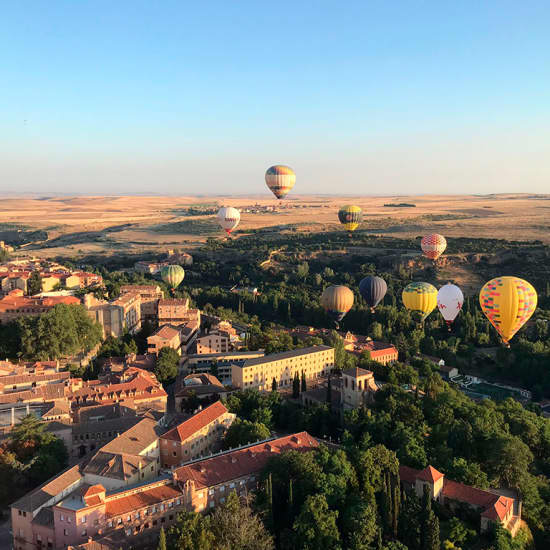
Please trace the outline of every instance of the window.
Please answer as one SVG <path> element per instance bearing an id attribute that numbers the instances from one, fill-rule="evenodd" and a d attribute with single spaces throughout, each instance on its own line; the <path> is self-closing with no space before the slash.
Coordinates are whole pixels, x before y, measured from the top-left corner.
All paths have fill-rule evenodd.
<path id="1" fill-rule="evenodd" d="M 68 530 L 66 529 L 64 529 L 64 536 L 68 536 Z"/>
<path id="2" fill-rule="evenodd" d="M 215 505 L 214 501 L 210 501 L 209 506 L 211 508 L 213 508 Z"/>
<path id="3" fill-rule="evenodd" d="M 122 518 L 118 518 L 117 523 L 119 526 L 122 522 Z"/>
<path id="4" fill-rule="evenodd" d="M 82 524 L 86 523 L 87 517 L 88 516 L 83 516 L 81 519 L 81 523 L 84 523 Z"/>
<path id="5" fill-rule="evenodd" d="M 64 519 L 65 519 L 63 514 L 61 514 L 60 519 L 60 521 L 64 521 Z"/>
<path id="6" fill-rule="evenodd" d="M 177 452 L 176 451 L 172 451 L 174 452 L 172 453 L 175 458 L 177 456 Z"/>
<path id="7" fill-rule="evenodd" d="M 85 528 L 83 531 L 82 529 L 81 535 L 82 537 L 86 537 L 87 535 L 87 531 Z"/>
<path id="8" fill-rule="evenodd" d="M 214 489 L 210 489 L 208 492 L 209 495 L 213 495 L 214 493 Z"/>
<path id="9" fill-rule="evenodd" d="M 126 519 L 128 522 L 131 521 L 131 515 L 128 515 Z"/>

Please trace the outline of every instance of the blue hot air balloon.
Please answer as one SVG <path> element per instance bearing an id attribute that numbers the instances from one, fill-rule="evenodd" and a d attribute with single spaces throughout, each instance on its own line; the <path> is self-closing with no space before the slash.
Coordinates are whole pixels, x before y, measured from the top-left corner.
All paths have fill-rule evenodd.
<path id="1" fill-rule="evenodd" d="M 361 295 L 373 312 L 374 309 L 381 301 L 384 297 L 387 291 L 387 284 L 383 278 L 375 276 L 367 276 L 360 281 L 359 286 L 359 290 Z"/>

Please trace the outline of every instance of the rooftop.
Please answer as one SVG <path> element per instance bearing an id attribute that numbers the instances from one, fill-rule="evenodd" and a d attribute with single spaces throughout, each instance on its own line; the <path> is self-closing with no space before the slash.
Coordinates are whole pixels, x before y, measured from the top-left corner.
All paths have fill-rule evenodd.
<path id="1" fill-rule="evenodd" d="M 126 496 L 119 498 L 114 498 L 107 500 L 106 504 L 105 515 L 109 517 L 113 517 L 132 512 L 151 505 L 157 504 L 170 499 L 178 498 L 183 496 L 181 491 L 172 485 L 161 485 Z"/>
<path id="2" fill-rule="evenodd" d="M 229 411 L 227 409 L 220 401 L 217 401 L 191 417 L 172 429 L 165 433 L 161 438 L 171 440 L 184 442 L 195 433 L 208 425 Z"/>
<path id="3" fill-rule="evenodd" d="M 347 369 L 341 372 L 343 373 L 341 374 L 356 378 L 364 376 L 373 376 L 373 372 L 368 370 L 357 367 L 353 368 Z"/>
<path id="4" fill-rule="evenodd" d="M 244 363 L 243 368 L 256 365 L 287 359 L 298 357 L 314 353 L 325 351 L 333 350 L 334 348 L 324 345 L 320 345 L 277 353 L 272 354 L 261 357 L 253 358 L 249 359 Z"/>

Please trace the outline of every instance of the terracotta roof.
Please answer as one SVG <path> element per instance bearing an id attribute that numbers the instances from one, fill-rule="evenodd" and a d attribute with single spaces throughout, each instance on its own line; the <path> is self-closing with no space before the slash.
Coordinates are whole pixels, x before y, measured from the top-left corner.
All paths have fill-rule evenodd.
<path id="1" fill-rule="evenodd" d="M 36 373 L 27 372 L 22 374 L 2 376 L 0 378 L 0 383 L 6 385 L 12 385 L 21 383 L 46 382 L 53 380 L 64 380 L 70 378 L 70 372 Z"/>
<path id="2" fill-rule="evenodd" d="M 159 302 L 159 306 L 184 306 L 188 307 L 189 300 L 187 299 L 168 298 L 166 299 L 160 299 Z"/>
<path id="3" fill-rule="evenodd" d="M 125 480 L 134 475 L 141 469 L 144 469 L 153 460 L 144 456 L 135 455 L 122 452 L 118 453 L 105 452 L 100 450 L 90 461 L 84 469 L 84 474 L 91 474 L 111 478 Z"/>
<path id="4" fill-rule="evenodd" d="M 105 515 L 109 517 L 117 516 L 138 510 L 145 507 L 160 503 L 167 500 L 183 497 L 182 492 L 172 485 L 162 485 L 147 490 L 143 490 L 137 493 L 119 498 L 112 498 L 106 502 Z"/>
<path id="5" fill-rule="evenodd" d="M 174 339 L 173 338 L 180 335 L 180 331 L 176 328 L 175 328 L 170 325 L 164 325 L 160 328 L 148 338 L 154 338 L 156 337 L 168 340 Z"/>
<path id="6" fill-rule="evenodd" d="M 342 374 L 356 378 L 363 376 L 373 376 L 373 372 L 369 370 L 364 369 L 357 367 L 353 368 L 351 368 L 346 370 L 342 372 Z"/>
<path id="7" fill-rule="evenodd" d="M 254 473 L 260 472 L 265 466 L 271 457 L 289 450 L 308 451 L 318 447 L 318 442 L 306 432 L 301 432 L 273 440 L 231 451 L 206 459 L 194 462 L 176 469 L 174 473 L 174 478 L 179 481 L 193 480 L 197 488 L 204 488 L 213 486 Z"/>
<path id="8" fill-rule="evenodd" d="M 130 455 L 137 455 L 156 441 L 162 433 L 162 428 L 158 426 L 156 421 L 150 418 L 142 418 L 139 422 L 112 441 L 103 446 L 101 451 L 115 453 L 126 453 Z"/>
<path id="9" fill-rule="evenodd" d="M 184 442 L 185 441 L 194 434 L 221 416 L 228 412 L 227 408 L 219 400 L 191 417 L 166 433 L 161 437 L 165 439 Z"/>
<path id="10" fill-rule="evenodd" d="M 494 504 L 499 498 L 499 496 L 491 492 L 466 485 L 452 480 L 446 479 L 443 488 L 443 493 L 444 497 L 449 499 L 467 503 L 484 509 Z"/>
<path id="11" fill-rule="evenodd" d="M 436 482 L 444 476 L 443 474 L 431 466 L 429 466 L 422 470 L 418 473 L 417 478 L 424 481 Z"/>
<path id="12" fill-rule="evenodd" d="M 103 493 L 105 493 L 105 489 L 102 484 L 97 484 L 89 487 L 83 492 L 83 496 L 86 497 Z"/>
<path id="13" fill-rule="evenodd" d="M 513 508 L 513 502 L 510 498 L 503 496 L 499 496 L 498 500 L 486 509 L 481 515 L 494 521 L 498 520 L 502 521 L 510 510 Z"/>
<path id="14" fill-rule="evenodd" d="M 416 480 L 417 475 L 420 471 L 409 467 L 404 465 L 399 465 L 399 473 L 401 481 L 403 481 L 407 483 L 414 484 Z"/>
<path id="15" fill-rule="evenodd" d="M 315 346 L 271 354 L 266 356 L 249 359 L 244 363 L 243 368 L 251 366 L 263 364 L 285 359 L 294 358 L 313 353 L 332 350 L 335 348 L 323 345 Z"/>

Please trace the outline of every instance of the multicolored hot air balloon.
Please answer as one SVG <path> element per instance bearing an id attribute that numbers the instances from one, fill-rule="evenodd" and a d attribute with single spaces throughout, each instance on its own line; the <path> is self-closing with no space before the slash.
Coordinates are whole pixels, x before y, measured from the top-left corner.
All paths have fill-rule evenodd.
<path id="1" fill-rule="evenodd" d="M 218 210 L 217 217 L 219 222 L 221 226 L 226 232 L 228 236 L 238 225 L 240 221 L 240 211 L 232 207 L 223 207 Z"/>
<path id="2" fill-rule="evenodd" d="M 174 291 L 176 287 L 180 285 L 184 278 L 185 272 L 183 268 L 179 265 L 166 265 L 161 270 L 161 277 L 164 282 L 169 285 L 172 291 Z"/>
<path id="3" fill-rule="evenodd" d="M 529 282 L 514 276 L 505 276 L 495 278 L 487 282 L 480 291 L 479 299 L 481 308 L 483 312 L 502 338 L 503 343 L 508 346 L 511 339 L 516 333 L 529 319 L 535 311 L 537 304 L 537 294 L 534 288 Z"/>
<path id="4" fill-rule="evenodd" d="M 353 205 L 346 205 L 341 208 L 338 213 L 339 221 L 349 233 L 350 237 L 353 231 L 355 231 L 362 221 L 362 210 L 360 207 Z"/>
<path id="5" fill-rule="evenodd" d="M 283 199 L 290 191 L 295 186 L 296 176 L 294 172 L 290 167 L 283 165 L 273 165 L 266 171 L 265 178 L 266 183 L 269 188 L 278 199 Z"/>
<path id="6" fill-rule="evenodd" d="M 322 294 L 321 299 L 321 304 L 330 317 L 335 321 L 337 329 L 338 328 L 338 324 L 352 307 L 354 302 L 354 296 L 352 291 L 348 287 L 341 285 L 333 285 L 326 288 Z"/>
<path id="7" fill-rule="evenodd" d="M 438 259 L 442 255 L 445 250 L 447 246 L 447 242 L 444 236 L 437 234 L 431 234 L 423 237 L 421 241 L 421 247 L 423 252 L 426 257 L 434 261 Z"/>
<path id="8" fill-rule="evenodd" d="M 375 276 L 367 276 L 360 281 L 359 286 L 359 290 L 361 295 L 371 310 L 371 312 L 374 312 L 374 308 L 379 304 L 384 297 L 387 291 L 387 284 L 383 278 Z"/>
<path id="9" fill-rule="evenodd" d="M 437 289 L 431 284 L 424 282 L 413 282 L 406 286 L 402 293 L 402 299 L 405 306 L 409 311 L 420 314 L 422 323 L 426 318 L 435 308 L 437 304 Z"/>
<path id="10" fill-rule="evenodd" d="M 451 325 L 459 313 L 464 302 L 464 297 L 460 288 L 454 284 L 448 283 L 440 288 L 437 294 L 437 306 L 448 326 L 449 332 L 451 329 Z"/>

